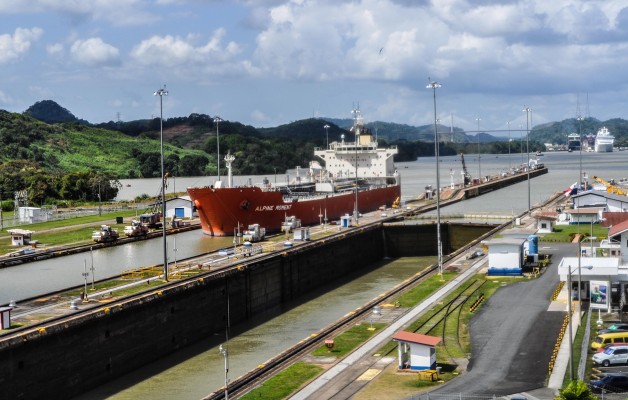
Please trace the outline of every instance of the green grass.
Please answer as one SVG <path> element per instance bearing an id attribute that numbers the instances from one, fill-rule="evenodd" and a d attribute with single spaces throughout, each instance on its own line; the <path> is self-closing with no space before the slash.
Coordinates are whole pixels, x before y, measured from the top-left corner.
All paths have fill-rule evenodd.
<path id="1" fill-rule="evenodd" d="M 558 225 L 554 226 L 554 232 L 546 234 L 540 236 L 539 240 L 543 242 L 571 242 L 576 234 L 579 232 L 583 237 L 587 237 L 591 236 L 591 224 L 581 224 L 579 225 Z M 598 224 L 593 224 L 593 237 L 598 238 L 598 239 L 607 237 L 609 228 L 603 227 Z"/>
<path id="2" fill-rule="evenodd" d="M 334 345 L 331 350 L 323 345 L 316 349 L 312 354 L 316 356 L 332 356 L 340 358 L 345 356 L 361 344 L 367 341 L 371 337 L 383 329 L 388 324 L 380 323 L 372 323 L 374 330 L 369 330 L 372 324 L 365 322 L 360 324 L 352 326 L 352 327 L 334 338 Z"/>
<path id="3" fill-rule="evenodd" d="M 260 399 L 269 400 L 274 400 L 283 399 L 288 397 L 304 384 L 324 370 L 319 366 L 307 363 L 300 362 L 292 365 L 250 392 L 240 398 L 246 400 Z"/>
<path id="4" fill-rule="evenodd" d="M 22 226 L 19 228 L 33 231 L 32 240 L 36 240 L 40 245 L 53 246 L 92 242 L 92 232 L 99 229 L 100 224 L 108 224 L 117 229 L 119 234 L 123 237 L 124 226 L 127 224 L 115 224 L 116 217 L 132 217 L 136 215 L 137 210 L 126 210 L 124 211 L 114 212 L 68 219 L 51 221 Z M 17 250 L 9 241 L 10 234 L 5 230 L 0 232 L 0 250 L 0 254 L 6 254 Z"/>
<path id="5" fill-rule="evenodd" d="M 413 307 L 434 293 L 439 288 L 443 286 L 459 274 L 453 273 L 444 273 L 441 280 L 441 276 L 433 276 L 429 278 L 424 282 L 418 285 L 395 300 L 395 303 L 401 307 Z"/>
<path id="6" fill-rule="evenodd" d="M 573 369 L 574 379 L 577 379 L 578 367 L 581 357 L 581 351 L 586 325 L 587 313 L 585 312 L 582 316 L 581 324 L 580 325 L 575 336 L 572 348 L 573 348 Z M 569 367 L 567 367 L 563 380 L 563 384 L 562 387 L 565 388 L 570 382 L 570 374 Z M 587 367 L 585 370 L 585 376 L 590 376 L 591 372 L 592 361 L 588 360 Z M 595 333 L 597 329 L 594 323 L 591 326 L 592 330 L 592 334 L 591 338 L 595 337 Z M 564 337 L 567 341 L 569 336 L 567 331 Z"/>

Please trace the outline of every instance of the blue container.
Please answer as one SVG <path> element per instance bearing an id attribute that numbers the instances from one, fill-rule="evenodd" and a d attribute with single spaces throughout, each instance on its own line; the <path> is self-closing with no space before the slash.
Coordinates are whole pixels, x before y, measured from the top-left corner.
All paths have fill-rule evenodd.
<path id="1" fill-rule="evenodd" d="M 528 254 L 538 254 L 538 236 L 536 235 L 530 235 L 528 238 L 529 246 L 528 250 Z"/>

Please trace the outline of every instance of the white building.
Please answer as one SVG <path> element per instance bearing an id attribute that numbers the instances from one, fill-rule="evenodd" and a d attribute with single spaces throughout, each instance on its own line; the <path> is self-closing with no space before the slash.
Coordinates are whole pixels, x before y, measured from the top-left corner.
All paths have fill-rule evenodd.
<path id="1" fill-rule="evenodd" d="M 399 369 L 422 370 L 432 370 L 436 369 L 436 353 L 435 346 L 441 342 L 441 337 L 436 337 L 404 331 L 399 331 L 393 336 L 393 340 L 398 342 L 398 351 Z"/>
<path id="2" fill-rule="evenodd" d="M 180 219 L 190 219 L 196 216 L 196 214 L 193 209 L 193 204 L 191 200 L 190 196 L 182 196 L 166 200 L 166 220 L 172 220 L 173 216 Z"/>
<path id="3" fill-rule="evenodd" d="M 487 245 L 488 249 L 488 275 L 491 276 L 514 276 L 522 275 L 522 269 L 524 262 L 524 245 L 527 241 L 527 238 L 497 238 L 488 240 L 482 243 Z"/>
<path id="4" fill-rule="evenodd" d="M 602 247 L 609 254 L 615 254 L 607 257 L 566 257 L 562 259 L 558 267 L 559 280 L 567 282 L 571 279 L 572 284 L 568 291 L 573 292 L 578 286 L 577 282 L 582 281 L 581 289 L 583 298 L 591 297 L 590 307 L 610 312 L 614 308 L 622 308 L 626 302 L 626 288 L 628 288 L 628 221 L 625 221 L 609 229 L 608 246 Z"/>
<path id="5" fill-rule="evenodd" d="M 43 213 L 41 208 L 33 207 L 18 207 L 18 218 L 21 223 L 32 223 L 42 221 L 44 218 L 45 214 Z"/>
<path id="6" fill-rule="evenodd" d="M 571 197 L 573 209 L 588 208 L 594 207 L 603 209 L 603 211 L 616 212 L 628 211 L 628 196 L 617 195 L 600 190 L 587 190 L 579 193 Z"/>

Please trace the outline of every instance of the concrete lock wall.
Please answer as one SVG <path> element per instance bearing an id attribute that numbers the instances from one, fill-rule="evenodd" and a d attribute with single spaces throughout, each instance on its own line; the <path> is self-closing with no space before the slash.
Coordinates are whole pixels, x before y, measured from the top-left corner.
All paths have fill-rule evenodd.
<path id="1" fill-rule="evenodd" d="M 342 236 L 309 243 L 274 255 L 262 261 L 253 261 L 238 268 L 212 277 L 200 275 L 190 280 L 175 282 L 149 293 L 133 296 L 105 305 L 85 314 L 80 314 L 49 324 L 44 328 L 36 328 L 0 338 L 0 399 L 45 398 L 52 394 L 59 398 L 72 397 L 140 367 L 199 340 L 224 331 L 227 320 L 227 302 L 232 327 L 254 315 L 260 315 L 284 302 L 296 299 L 304 294 L 359 270 L 365 270 L 386 255 L 396 257 L 418 252 L 422 255 L 433 255 L 436 250 L 435 225 L 402 227 L 370 227 L 348 232 Z M 457 234 L 458 228 L 450 229 L 443 225 L 444 250 L 449 253 L 452 244 L 458 244 L 473 231 L 479 236 L 491 227 Z"/>

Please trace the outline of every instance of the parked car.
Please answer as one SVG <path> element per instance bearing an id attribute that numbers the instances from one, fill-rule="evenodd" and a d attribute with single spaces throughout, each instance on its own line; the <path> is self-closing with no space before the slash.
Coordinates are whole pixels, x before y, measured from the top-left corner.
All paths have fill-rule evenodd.
<path id="1" fill-rule="evenodd" d="M 593 380 L 589 383 L 594 391 L 599 392 L 603 389 L 608 392 L 624 392 L 628 390 L 628 376 L 620 374 L 612 373 L 614 374 L 607 374 L 602 378 L 598 380 Z"/>
<path id="2" fill-rule="evenodd" d="M 613 324 L 604 329 L 598 330 L 598 334 L 610 333 L 624 331 L 628 331 L 628 324 L 620 323 L 618 324 Z"/>
<path id="3" fill-rule="evenodd" d="M 623 364 L 628 363 L 628 347 L 624 346 L 611 346 L 603 352 L 598 352 L 593 355 L 592 359 L 594 363 L 603 365 L 603 366 L 607 367 L 612 364 Z"/>
<path id="4" fill-rule="evenodd" d="M 611 347 L 616 346 L 628 346 L 628 343 L 609 343 L 602 347 L 598 348 L 596 352 L 602 352 L 606 350 Z"/>

